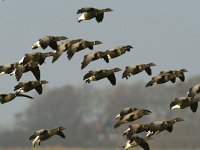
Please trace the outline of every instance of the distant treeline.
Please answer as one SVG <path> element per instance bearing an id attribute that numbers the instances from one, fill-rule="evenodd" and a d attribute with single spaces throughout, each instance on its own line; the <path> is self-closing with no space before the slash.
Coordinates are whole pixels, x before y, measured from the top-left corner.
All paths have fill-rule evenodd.
<path id="1" fill-rule="evenodd" d="M 31 142 L 27 139 L 35 130 L 43 128 L 53 128 L 61 125 L 67 128 L 65 132 L 66 136 L 65 140 L 55 136 L 41 144 L 44 146 L 57 145 L 75 147 L 92 147 L 117 148 L 122 149 L 122 146 L 126 140 L 122 135 L 123 131 L 127 128 L 128 124 L 125 124 L 114 130 L 113 126 L 115 122 L 115 116 L 123 107 L 131 107 L 146 108 L 152 111 L 152 114 L 144 117 L 136 122 L 147 123 L 157 120 L 171 119 L 175 117 L 182 117 L 185 121 L 175 125 L 172 133 L 164 132 L 154 136 L 154 139 L 149 141 L 150 147 L 153 149 L 188 148 L 192 149 L 200 147 L 199 141 L 200 137 L 199 122 L 200 124 L 200 110 L 199 108 L 195 114 L 188 108 L 181 110 L 176 110 L 170 111 L 169 106 L 170 102 L 176 98 L 181 96 L 185 96 L 190 87 L 200 82 L 200 75 L 186 80 L 186 82 L 168 83 L 164 85 L 156 85 L 152 87 L 145 88 L 145 83 L 141 81 L 129 85 L 123 84 L 118 84 L 117 86 L 113 87 L 108 84 L 108 86 L 100 88 L 96 88 L 91 85 L 84 85 L 81 87 L 76 87 L 69 85 L 63 87 L 52 89 L 40 96 L 34 99 L 35 102 L 26 110 L 21 114 L 16 115 L 16 128 L 11 131 L 5 130 L 1 130 L 0 135 L 0 146 L 7 147 L 31 147 Z"/>

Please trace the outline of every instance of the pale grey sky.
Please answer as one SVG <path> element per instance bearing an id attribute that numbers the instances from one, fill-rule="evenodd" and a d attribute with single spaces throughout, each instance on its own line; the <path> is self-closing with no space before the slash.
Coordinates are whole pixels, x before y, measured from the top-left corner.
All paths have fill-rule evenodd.
<path id="1" fill-rule="evenodd" d="M 41 78 L 50 81 L 49 85 L 45 86 L 44 91 L 50 88 L 54 88 L 68 84 L 79 86 L 85 84 L 82 79 L 83 76 L 88 70 L 100 68 L 111 68 L 117 66 L 123 68 L 127 65 L 153 62 L 158 65 L 153 68 L 153 76 L 162 70 L 186 68 L 189 72 L 185 75 L 188 77 L 199 74 L 199 69 L 200 43 L 200 22 L 199 18 L 200 10 L 200 1 L 196 0 L 191 1 L 185 0 L 170 0 L 166 1 L 160 0 L 136 0 L 118 1 L 114 0 L 100 1 L 78 0 L 74 1 L 60 0 L 53 1 L 53 0 L 7 0 L 0 2 L 0 42 L 1 56 L 0 63 L 1 65 L 14 62 L 23 57 L 24 53 L 31 52 L 31 45 L 37 41 L 41 37 L 47 35 L 62 35 L 74 39 L 81 38 L 89 40 L 101 40 L 104 44 L 96 46 L 96 50 L 104 50 L 122 45 L 131 44 L 134 48 L 131 52 L 110 61 L 110 64 L 106 64 L 103 60 L 99 60 L 88 65 L 84 70 L 80 70 L 80 65 L 84 55 L 91 51 L 85 50 L 79 53 L 75 54 L 71 61 L 68 61 L 65 53 L 56 63 L 52 64 L 49 58 L 41 68 Z M 1 106 L 0 111 L 1 124 L 5 125 L 13 119 L 13 115 L 17 112 L 23 111 L 28 105 L 35 102 L 19 98 L 14 101 Z M 76 15 L 76 11 L 82 7 L 111 8 L 115 11 L 105 14 L 103 22 L 98 24 L 95 20 L 85 21 L 78 23 L 77 19 L 80 15 Z M 0 93 L 12 92 L 14 87 L 17 83 L 14 77 L 5 75 L 0 77 Z M 147 77 L 144 73 L 131 78 L 127 81 L 121 79 L 121 72 L 117 74 L 117 83 L 132 83 L 136 80 L 141 79 L 148 80 L 152 77 Z M 93 82 L 94 87 L 103 86 L 110 86 L 109 82 L 103 80 L 100 82 Z M 32 73 L 27 73 L 22 77 L 21 81 L 34 80 Z M 37 96 L 36 92 L 30 92 L 29 95 Z M 46 51 L 52 51 L 49 47 Z M 36 50 L 45 52 L 40 49 Z"/>

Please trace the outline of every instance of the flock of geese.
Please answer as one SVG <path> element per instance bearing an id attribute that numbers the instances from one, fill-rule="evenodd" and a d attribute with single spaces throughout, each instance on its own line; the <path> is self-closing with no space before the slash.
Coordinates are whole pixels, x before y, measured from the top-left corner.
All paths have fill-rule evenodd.
<path id="1" fill-rule="evenodd" d="M 76 53 L 87 48 L 93 50 L 96 45 L 102 44 L 102 42 L 98 40 L 92 41 L 81 39 L 69 39 L 64 36 L 44 36 L 38 40 L 35 44 L 32 45 L 32 49 L 42 48 L 44 51 L 48 46 L 54 51 L 48 52 L 36 52 L 26 53 L 20 61 L 0 66 L 0 74 L 5 74 L 14 75 L 18 82 L 24 73 L 31 71 L 37 80 L 25 82 L 20 82 L 14 88 L 14 92 L 10 93 L 0 94 L 0 103 L 3 104 L 11 101 L 17 97 L 21 96 L 32 99 L 30 95 L 23 94 L 35 89 L 40 94 L 42 94 L 43 89 L 42 85 L 48 83 L 48 81 L 40 79 L 40 65 L 44 64 L 46 58 L 52 57 L 52 64 L 65 52 L 69 60 L 71 60 L 75 53 Z M 129 125 L 127 130 L 123 134 L 128 140 L 123 147 L 126 150 L 137 145 L 141 146 L 145 150 L 150 150 L 147 140 L 152 139 L 152 136 L 166 130 L 172 132 L 174 123 L 182 121 L 184 119 L 178 117 L 170 120 L 166 120 L 156 121 L 145 124 L 135 124 Z M 112 59 L 120 56 L 130 51 L 133 47 L 130 45 L 124 45 L 126 46 L 121 46 L 104 51 L 96 51 L 85 55 L 81 64 L 81 69 L 83 69 L 93 61 L 100 59 L 103 59 L 107 64 Z M 195 96 L 200 92 L 200 84 L 197 84 L 189 89 L 186 97 L 176 98 L 170 105 L 170 111 L 176 108 L 183 109 L 189 106 L 193 112 L 196 112 L 200 98 Z M 117 128 L 122 125 L 139 119 L 146 115 L 150 115 L 151 111 L 144 109 L 128 107 L 121 110 L 119 114 L 115 117 L 117 121 L 113 128 Z M 185 75 L 186 69 L 181 69 L 179 70 L 174 70 L 162 71 L 151 79 L 146 85 L 146 87 L 152 86 L 169 82 L 175 83 L 178 77 L 182 82 L 185 81 Z M 113 86 L 116 85 L 116 80 L 115 73 L 123 70 L 117 67 L 110 69 L 92 70 L 85 74 L 83 78 L 87 84 L 92 81 L 96 81 L 107 78 Z M 32 146 L 39 145 L 44 141 L 55 135 L 65 138 L 63 131 L 65 128 L 61 126 L 53 129 L 41 129 L 34 132 L 28 139 L 32 141 Z M 79 23 L 85 20 L 89 20 L 95 18 L 98 23 L 102 22 L 105 12 L 113 11 L 111 8 L 101 9 L 89 7 L 87 8 L 82 8 L 77 11 L 77 14 L 83 13 L 78 19 Z M 154 63 L 149 63 L 145 64 L 142 64 L 126 66 L 121 78 L 129 79 L 131 75 L 135 75 L 144 71 L 150 76 L 152 73 L 151 67 L 156 66 Z M 145 138 L 136 134 L 143 133 L 141 132 L 146 132 Z"/>

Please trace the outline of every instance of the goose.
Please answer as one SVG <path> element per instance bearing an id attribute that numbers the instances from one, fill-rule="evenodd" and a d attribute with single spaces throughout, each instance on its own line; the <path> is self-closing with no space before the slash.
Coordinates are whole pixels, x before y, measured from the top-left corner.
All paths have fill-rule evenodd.
<path id="1" fill-rule="evenodd" d="M 143 71 L 144 69 L 148 75 L 151 75 L 152 74 L 151 67 L 153 66 L 157 66 L 153 63 L 149 63 L 147 64 L 142 64 L 136 65 L 132 66 L 134 65 L 130 66 L 126 66 L 125 71 L 123 73 L 122 78 L 124 78 L 129 79 L 127 78 L 131 76 L 131 74 L 134 75 L 139 73 Z"/>
<path id="2" fill-rule="evenodd" d="M 5 93 L 7 94 L 3 93 L 5 94 L 0 94 L 0 103 L 3 104 L 11 101 L 17 97 L 25 97 L 31 99 L 32 99 L 34 98 L 28 95 L 22 94 L 21 94 L 17 92 L 13 93 Z"/>
<path id="3" fill-rule="evenodd" d="M 97 40 L 96 41 L 92 41 L 82 40 L 78 42 L 71 45 L 70 46 L 68 49 L 67 54 L 68 59 L 71 60 L 71 59 L 75 53 L 87 48 L 90 48 L 88 49 L 93 50 L 93 46 L 96 45 L 102 44 L 102 42 Z"/>
<path id="4" fill-rule="evenodd" d="M 24 57 L 19 61 L 19 64 L 23 64 L 24 65 L 28 63 L 29 61 L 38 62 L 40 66 L 41 65 L 46 62 L 45 61 L 45 60 L 47 57 L 54 56 L 54 52 L 48 52 L 44 53 L 40 52 L 35 52 L 31 53 L 26 53 Z"/>
<path id="5" fill-rule="evenodd" d="M 161 74 L 173 73 L 177 76 L 176 77 L 174 80 L 174 84 L 177 77 L 178 78 L 183 82 L 184 80 L 185 82 L 185 77 L 184 73 L 189 71 L 185 70 L 187 69 L 182 69 L 178 70 L 174 70 L 162 71 L 159 73 Z"/>
<path id="6" fill-rule="evenodd" d="M 46 84 L 50 82 L 47 81 L 45 80 L 42 80 L 38 81 L 33 81 L 23 82 L 19 82 L 19 84 L 14 87 L 14 91 L 17 91 L 19 93 L 23 93 L 28 92 L 34 89 L 39 93 L 37 94 L 42 94 L 43 88 L 42 89 L 42 84 Z"/>
<path id="7" fill-rule="evenodd" d="M 30 61 L 24 65 L 20 64 L 16 67 L 15 74 L 17 80 L 18 82 L 21 78 L 24 72 L 25 73 L 31 71 L 35 77 L 39 82 L 40 78 L 40 70 L 38 65 L 40 64 L 37 62 L 35 62 L 31 60 L 32 61 Z"/>
<path id="8" fill-rule="evenodd" d="M 169 131 L 167 132 L 172 132 L 173 128 L 173 125 L 178 122 L 185 121 L 181 118 L 177 117 L 178 118 L 175 118 L 171 120 L 155 121 L 150 124 L 150 130 L 147 132 L 146 137 L 149 137 L 155 134 L 155 133 L 157 134 L 165 130 Z"/>
<path id="9" fill-rule="evenodd" d="M 120 120 L 122 118 L 126 115 L 134 111 L 138 110 L 138 108 L 131 107 L 127 107 L 123 109 L 122 109 L 119 114 L 116 115 L 115 119 L 119 119 Z"/>
<path id="10" fill-rule="evenodd" d="M 55 51 L 53 56 L 52 63 L 53 63 L 64 53 L 62 52 L 66 52 L 69 48 L 70 46 L 71 48 L 71 45 L 81 41 L 84 39 L 77 39 L 71 40 L 67 39 L 69 40 L 65 40 L 61 42 L 58 46 L 57 50 Z"/>
<path id="11" fill-rule="evenodd" d="M 124 146 L 121 146 L 126 150 L 127 150 L 132 147 L 140 146 L 141 147 L 145 150 L 150 150 L 149 144 L 147 142 L 148 138 L 142 138 L 138 136 L 131 136 L 129 140 L 129 141 L 126 142 Z"/>
<path id="12" fill-rule="evenodd" d="M 118 72 L 122 70 L 119 68 L 115 68 L 113 69 L 107 69 L 109 70 L 105 69 L 96 71 L 94 70 L 90 71 L 86 74 L 84 75 L 83 80 L 85 80 L 86 83 L 90 83 L 92 81 L 96 81 L 100 80 L 104 78 L 107 78 L 113 86 L 116 85 L 116 81 L 115 74 L 113 73 Z"/>
<path id="13" fill-rule="evenodd" d="M 67 37 L 63 36 L 45 36 L 41 38 L 37 41 L 37 42 L 32 45 L 32 49 L 36 49 L 40 47 L 45 50 L 48 46 L 52 48 L 53 50 L 57 50 L 57 45 L 58 47 L 57 42 L 59 41 L 68 39 Z"/>
<path id="14" fill-rule="evenodd" d="M 103 9 L 99 9 L 91 7 L 84 7 L 86 8 L 82 8 L 77 11 L 77 14 L 81 14 L 82 12 L 82 14 L 78 19 L 78 21 L 79 23 L 84 20 L 89 20 L 95 18 L 98 23 L 102 22 L 103 18 L 104 18 L 104 14 L 105 12 L 109 12 L 113 11 L 113 10 L 109 8 Z"/>
<path id="15" fill-rule="evenodd" d="M 183 108 L 190 107 L 192 111 L 192 112 L 196 112 L 198 107 L 198 102 L 200 101 L 200 97 L 196 98 L 192 97 L 181 97 L 177 98 L 173 101 L 170 103 L 170 110 L 177 109 L 175 108 L 181 109 L 185 109 Z"/>
<path id="16" fill-rule="evenodd" d="M 29 138 L 29 140 L 33 140 L 32 143 L 33 146 L 35 147 L 36 144 L 40 145 L 41 143 L 42 142 L 50 138 L 55 135 L 57 135 L 61 137 L 61 138 L 65 138 L 65 136 L 63 132 L 63 130 L 67 129 L 64 127 L 56 127 L 58 128 L 50 129 L 41 129 L 34 132 Z"/>
<path id="17" fill-rule="evenodd" d="M 140 109 L 136 110 L 127 114 L 128 115 L 124 115 L 120 120 L 115 123 L 114 128 L 116 128 L 125 123 L 130 122 L 137 120 L 141 118 L 145 115 L 149 115 L 151 112 L 151 111 L 144 109 Z"/>
<path id="18" fill-rule="evenodd" d="M 84 69 L 89 63 L 98 59 L 103 58 L 105 61 L 107 58 L 104 52 L 98 51 L 95 52 L 92 52 L 84 56 L 83 60 L 81 64 L 81 69 Z"/>
<path id="19" fill-rule="evenodd" d="M 18 66 L 19 63 L 17 62 L 13 62 L 15 63 L 7 64 L 0 66 L 0 75 L 9 74 L 9 75 L 13 75 L 15 71 L 17 66 Z"/>
<path id="20" fill-rule="evenodd" d="M 129 128 L 128 129 L 124 131 L 123 136 L 125 136 L 126 134 L 127 138 L 128 139 L 135 134 L 136 134 L 146 131 L 146 133 L 149 129 L 150 131 L 150 125 L 148 124 L 132 124 L 134 125 L 129 125 Z"/>
<path id="21" fill-rule="evenodd" d="M 200 84 L 196 84 L 195 86 L 191 87 L 190 88 L 187 94 L 188 97 L 195 97 L 196 94 L 200 93 Z"/>
<path id="22" fill-rule="evenodd" d="M 171 71 L 165 71 L 159 72 L 161 73 L 157 75 L 152 78 L 146 85 L 146 87 L 152 86 L 158 84 L 162 84 L 167 82 L 170 81 L 173 83 L 177 82 L 176 81 L 176 77 L 180 76 L 180 73 L 175 71 L 169 70 Z"/>
<path id="23" fill-rule="evenodd" d="M 121 46 L 107 50 L 105 52 L 107 55 L 108 62 L 107 60 L 108 63 L 110 58 L 111 59 L 118 57 L 122 55 L 127 51 L 128 51 L 129 53 L 130 49 L 134 48 L 130 45 L 124 45 L 126 46 Z"/>

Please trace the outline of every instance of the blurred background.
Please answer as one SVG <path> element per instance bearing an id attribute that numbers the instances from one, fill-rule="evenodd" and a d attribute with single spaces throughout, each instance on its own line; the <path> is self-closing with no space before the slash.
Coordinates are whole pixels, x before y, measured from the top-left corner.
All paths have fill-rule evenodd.
<path id="1" fill-rule="evenodd" d="M 32 1 L 22 0 L 16 1 L 8 0 L 0 1 L 0 20 L 1 18 L 0 31 L 1 56 L 0 63 L 2 65 L 12 63 L 21 59 L 25 53 L 36 51 L 51 51 L 51 49 L 41 50 L 31 50 L 31 45 L 37 41 L 40 37 L 47 35 L 63 35 L 71 39 L 75 39 L 82 38 L 88 40 L 99 40 L 104 43 L 95 47 L 95 50 L 105 50 L 127 44 L 131 45 L 135 48 L 120 57 L 112 59 L 108 65 L 102 60 L 98 60 L 89 64 L 85 69 L 81 70 L 80 67 L 84 55 L 90 52 L 90 50 L 85 50 L 75 54 L 70 62 L 64 53 L 59 60 L 52 64 L 50 57 L 41 68 L 41 78 L 49 81 L 49 84 L 44 86 L 44 94 L 39 95 L 34 91 L 27 93 L 35 97 L 32 101 L 24 98 L 18 98 L 11 102 L 0 106 L 0 147 L 32 147 L 28 138 L 33 131 L 43 128 L 53 128 L 61 125 L 66 127 L 66 140 L 63 140 L 58 137 L 54 137 L 49 140 L 42 143 L 42 147 L 49 146 L 60 146 L 88 148 L 88 147 L 109 148 L 121 148 L 125 141 L 122 133 L 129 125 L 125 125 L 115 130 L 113 128 L 115 121 L 114 117 L 123 107 L 136 107 L 145 108 L 151 110 L 152 114 L 137 121 L 146 123 L 157 120 L 162 120 L 171 119 L 178 116 L 184 118 L 184 122 L 178 123 L 174 126 L 174 130 L 171 134 L 164 132 L 155 136 L 154 140 L 149 141 L 151 147 L 161 149 L 179 148 L 194 149 L 200 147 L 198 140 L 200 133 L 198 125 L 200 121 L 199 115 L 200 110 L 193 114 L 189 108 L 182 110 L 169 111 L 169 105 L 176 97 L 185 96 L 189 88 L 200 82 L 200 76 L 198 66 L 200 51 L 199 52 L 200 30 L 199 10 L 200 1 L 176 0 L 161 1 L 157 0 L 146 0 L 140 1 L 138 0 L 118 2 L 113 0 L 99 1 L 78 0 L 74 1 L 59 0 L 55 1 L 49 0 L 36 0 Z M 83 77 L 89 70 L 119 67 L 123 69 L 128 65 L 147 63 L 154 62 L 157 66 L 153 68 L 153 76 L 164 70 L 185 68 L 189 71 L 186 74 L 186 82 L 180 82 L 179 78 L 175 84 L 168 83 L 164 85 L 160 85 L 153 87 L 145 88 L 146 83 L 151 79 L 145 72 L 132 77 L 128 80 L 122 80 L 121 76 L 123 72 L 116 73 L 117 85 L 113 87 L 107 79 L 89 84 L 84 83 Z M 103 23 L 97 23 L 96 20 L 84 21 L 78 24 L 77 20 L 80 15 L 76 14 L 77 10 L 83 7 L 110 8 L 115 11 L 105 14 Z M 0 89 L 1 93 L 13 92 L 13 88 L 17 83 L 15 77 L 6 75 L 2 75 L 0 79 Z M 23 75 L 21 81 L 35 80 L 31 72 Z"/>

